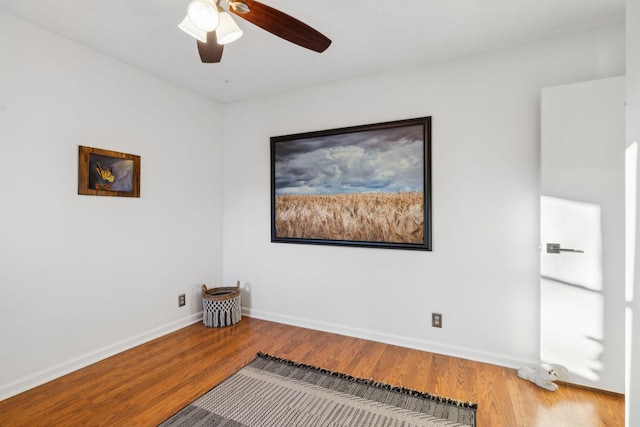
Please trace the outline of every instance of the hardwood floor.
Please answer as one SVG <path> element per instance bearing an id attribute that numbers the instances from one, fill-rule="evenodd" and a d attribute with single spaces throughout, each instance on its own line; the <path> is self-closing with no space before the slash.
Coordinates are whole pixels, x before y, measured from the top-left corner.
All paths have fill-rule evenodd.
<path id="1" fill-rule="evenodd" d="M 252 360 L 259 351 L 336 371 L 461 400 L 478 402 L 477 423 L 478 427 L 590 426 L 624 426 L 624 396 L 617 395 L 563 385 L 555 392 L 549 392 L 518 378 L 514 370 L 476 362 L 244 317 L 236 326 L 225 328 L 205 328 L 201 322 L 97 363 L 4 401 L 0 402 L 0 426 L 76 426 L 80 425 L 129 426 L 155 426 Z"/>

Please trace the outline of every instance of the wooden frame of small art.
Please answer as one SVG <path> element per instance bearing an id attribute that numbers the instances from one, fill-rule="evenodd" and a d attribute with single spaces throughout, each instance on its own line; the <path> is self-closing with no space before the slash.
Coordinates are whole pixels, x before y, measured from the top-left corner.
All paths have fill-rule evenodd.
<path id="1" fill-rule="evenodd" d="M 298 243 L 420 250 L 430 251 L 432 243 L 431 192 L 431 116 L 412 119 L 276 137 L 271 137 L 271 242 Z"/>
<path id="2" fill-rule="evenodd" d="M 78 181 L 78 194 L 85 195 L 128 197 L 140 197 L 140 156 L 84 146 L 79 146 Z"/>

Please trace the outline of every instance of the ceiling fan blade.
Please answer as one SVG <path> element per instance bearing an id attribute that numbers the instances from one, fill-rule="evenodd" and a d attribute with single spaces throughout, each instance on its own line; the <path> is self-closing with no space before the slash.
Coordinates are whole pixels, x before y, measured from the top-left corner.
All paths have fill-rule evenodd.
<path id="1" fill-rule="evenodd" d="M 249 12 L 243 13 L 230 8 L 230 11 L 238 16 L 269 32 L 290 42 L 317 52 L 322 52 L 328 48 L 332 41 L 316 30 L 304 23 L 278 10 L 254 0 L 241 0 L 249 7 Z"/>
<path id="2" fill-rule="evenodd" d="M 219 63 L 221 60 L 223 52 L 223 45 L 218 44 L 216 35 L 215 31 L 207 32 L 207 43 L 204 43 L 198 40 L 197 42 L 199 54 L 202 62 L 205 63 Z"/>

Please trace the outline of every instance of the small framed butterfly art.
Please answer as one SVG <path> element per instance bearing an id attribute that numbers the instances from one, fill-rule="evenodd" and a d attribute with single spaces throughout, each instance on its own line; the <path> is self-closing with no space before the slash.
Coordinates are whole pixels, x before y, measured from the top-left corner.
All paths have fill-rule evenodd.
<path id="1" fill-rule="evenodd" d="M 140 156 L 84 146 L 79 146 L 78 187 L 78 194 L 85 195 L 131 197 L 140 197 Z"/>

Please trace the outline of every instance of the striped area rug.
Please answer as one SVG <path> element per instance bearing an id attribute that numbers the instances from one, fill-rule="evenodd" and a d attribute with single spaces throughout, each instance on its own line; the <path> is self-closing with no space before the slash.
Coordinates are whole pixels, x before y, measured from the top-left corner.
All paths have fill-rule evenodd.
<path id="1" fill-rule="evenodd" d="M 395 387 L 277 358 L 259 352 L 255 360 L 161 424 L 162 427 L 178 426 L 277 427 L 363 426 L 396 427 L 475 426 L 476 404 L 456 401 L 402 388 Z"/>

